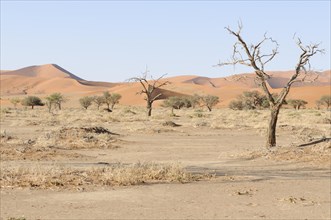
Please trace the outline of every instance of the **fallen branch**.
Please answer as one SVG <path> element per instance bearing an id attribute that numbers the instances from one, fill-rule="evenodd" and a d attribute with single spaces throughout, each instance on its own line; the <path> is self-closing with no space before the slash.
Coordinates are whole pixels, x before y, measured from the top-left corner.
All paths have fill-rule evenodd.
<path id="1" fill-rule="evenodd" d="M 317 140 L 307 143 L 299 145 L 298 147 L 303 147 L 319 143 L 324 142 L 326 142 L 331 141 L 331 138 L 323 138 L 318 140 Z"/>

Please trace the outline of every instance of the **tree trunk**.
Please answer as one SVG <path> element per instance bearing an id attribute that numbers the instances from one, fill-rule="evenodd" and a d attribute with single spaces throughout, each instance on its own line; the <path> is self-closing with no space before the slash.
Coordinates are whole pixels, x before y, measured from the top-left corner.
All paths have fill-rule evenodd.
<path id="1" fill-rule="evenodd" d="M 30 109 L 34 109 L 34 105 L 30 106 L 33 108 Z"/>
<path id="2" fill-rule="evenodd" d="M 207 106 L 207 107 L 210 113 L 212 111 L 211 107 Z"/>
<path id="3" fill-rule="evenodd" d="M 276 145 L 276 128 L 280 106 L 276 106 L 271 109 L 271 117 L 269 123 L 268 134 L 266 146 L 268 148 L 277 146 Z"/>
<path id="4" fill-rule="evenodd" d="M 147 116 L 151 116 L 152 108 L 152 103 L 151 102 L 147 102 Z"/>
<path id="5" fill-rule="evenodd" d="M 46 102 L 46 104 L 48 108 L 48 112 L 51 113 L 52 104 L 50 102 Z"/>

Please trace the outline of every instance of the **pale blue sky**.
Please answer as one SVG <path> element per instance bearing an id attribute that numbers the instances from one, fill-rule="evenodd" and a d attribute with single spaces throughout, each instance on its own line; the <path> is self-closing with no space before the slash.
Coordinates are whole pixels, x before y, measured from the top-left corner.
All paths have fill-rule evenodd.
<path id="1" fill-rule="evenodd" d="M 88 80 L 117 82 L 126 80 L 143 72 L 147 64 L 154 77 L 166 73 L 170 76 L 181 75 L 200 75 L 212 77 L 219 77 L 242 72 L 251 72 L 251 69 L 230 67 L 224 68 L 213 67 L 219 60 L 226 61 L 231 55 L 234 39 L 223 27 L 228 26 L 236 28 L 237 21 L 241 19 L 244 25 L 243 36 L 249 41 L 258 42 L 266 31 L 280 44 L 279 54 L 274 61 L 267 66 L 265 70 L 288 70 L 294 68 L 300 52 L 297 48 L 293 38 L 294 33 L 307 43 L 314 42 L 322 42 L 321 47 L 327 50 L 324 55 L 318 55 L 312 59 L 312 67 L 318 70 L 330 69 L 330 1 L 176 1 L 44 1 L 1 1 L 1 69 L 16 69 L 32 65 L 55 63 L 80 77 Z"/>

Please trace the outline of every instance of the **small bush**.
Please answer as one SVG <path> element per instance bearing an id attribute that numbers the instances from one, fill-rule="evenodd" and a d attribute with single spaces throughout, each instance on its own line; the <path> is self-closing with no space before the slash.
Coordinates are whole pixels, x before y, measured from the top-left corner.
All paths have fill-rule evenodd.
<path id="1" fill-rule="evenodd" d="M 90 106 L 91 106 L 94 99 L 93 97 L 85 96 L 87 97 L 83 97 L 79 99 L 80 105 L 85 109 L 86 109 Z"/>
<path id="2" fill-rule="evenodd" d="M 103 96 L 104 102 L 107 106 L 107 109 L 111 112 L 114 108 L 115 105 L 119 103 L 119 99 L 120 100 L 122 96 L 119 94 L 115 93 L 111 94 L 107 91 L 103 93 Z"/>
<path id="3" fill-rule="evenodd" d="M 325 95 L 323 96 L 316 102 L 316 103 L 319 110 L 320 106 L 325 106 L 328 110 L 331 105 L 331 95 Z"/>
<path id="4" fill-rule="evenodd" d="M 298 110 L 301 108 L 305 108 L 305 105 L 309 102 L 304 101 L 306 100 L 298 99 L 291 99 L 286 102 L 295 109 Z"/>
<path id="5" fill-rule="evenodd" d="M 229 108 L 233 110 L 243 110 L 244 106 L 243 102 L 240 100 L 234 100 L 229 103 Z"/>
<path id="6" fill-rule="evenodd" d="M 203 105 L 207 107 L 209 111 L 212 111 L 212 109 L 215 105 L 219 103 L 219 98 L 220 97 L 211 95 L 207 95 L 205 96 L 201 96 L 201 101 Z"/>
<path id="7" fill-rule="evenodd" d="M 17 107 L 17 103 L 18 105 L 21 101 L 19 98 L 15 97 L 11 99 L 10 100 L 10 101 L 14 106 L 15 109 Z"/>
<path id="8" fill-rule="evenodd" d="M 246 109 L 244 110 L 264 109 L 271 107 L 268 99 L 267 96 L 266 96 L 262 94 L 258 91 L 246 91 L 242 93 L 244 94 L 239 95 L 236 100 L 231 101 L 229 104 L 229 108 L 235 110 L 241 110 Z M 275 101 L 278 97 L 278 94 L 274 93 L 272 95 Z M 284 100 L 283 104 L 286 104 L 286 101 Z"/>
<path id="9" fill-rule="evenodd" d="M 34 109 L 34 106 L 43 106 L 44 104 L 39 97 L 33 96 L 29 96 L 25 98 L 21 101 L 22 106 L 23 105 L 24 106 L 31 106 L 32 109 Z"/>
<path id="10" fill-rule="evenodd" d="M 47 97 L 46 96 L 47 104 L 47 105 L 49 109 L 50 112 L 53 105 L 57 106 L 60 111 L 62 108 L 62 103 L 67 101 L 67 99 L 60 93 L 54 93 L 52 94 Z"/>
<path id="11" fill-rule="evenodd" d="M 105 103 L 104 97 L 102 96 L 94 96 L 93 98 L 93 102 L 97 105 L 97 109 L 99 110 L 101 105 Z"/>

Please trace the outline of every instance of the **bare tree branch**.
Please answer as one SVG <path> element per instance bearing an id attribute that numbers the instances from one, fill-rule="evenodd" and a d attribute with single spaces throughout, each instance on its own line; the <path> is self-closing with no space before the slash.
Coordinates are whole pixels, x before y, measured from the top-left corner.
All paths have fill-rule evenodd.
<path id="1" fill-rule="evenodd" d="M 142 77 L 134 77 L 127 80 L 130 82 L 139 82 L 143 89 L 136 94 L 145 94 L 145 96 L 144 100 L 146 100 L 147 106 L 147 115 L 149 116 L 151 115 L 152 107 L 153 102 L 159 98 L 162 94 L 163 93 L 159 93 L 155 94 L 156 89 L 157 89 L 171 83 L 169 81 L 165 81 L 161 82 L 161 80 L 167 75 L 165 74 L 164 74 L 155 80 L 151 75 L 151 80 L 147 80 L 148 74 L 148 70 L 146 66 L 146 71 L 142 73 Z"/>
<path id="2" fill-rule="evenodd" d="M 325 51 L 319 49 L 319 44 L 304 45 L 299 37 L 297 40 L 297 44 L 301 51 L 301 53 L 295 69 L 295 73 L 291 77 L 277 98 L 273 97 L 267 85 L 267 80 L 271 77 L 264 70 L 266 65 L 273 60 L 278 53 L 278 43 L 270 37 L 267 37 L 265 32 L 263 39 L 254 45 L 253 43 L 248 47 L 246 42 L 242 37 L 241 32 L 243 27 L 241 21 L 238 24 L 238 31 L 236 32 L 228 27 L 224 28 L 237 39 L 233 46 L 232 57 L 231 61 L 219 63 L 217 66 L 234 65 L 234 66 L 238 64 L 252 67 L 254 70 L 256 75 L 256 79 L 260 85 L 260 86 L 266 95 L 270 104 L 271 113 L 271 117 L 268 130 L 267 147 L 271 147 L 276 145 L 276 127 L 279 111 L 293 83 L 298 82 L 309 81 L 308 78 L 311 67 L 310 64 L 310 58 L 317 53 L 322 53 Z M 267 42 L 273 45 L 271 52 L 262 52 L 262 50 Z M 312 82 L 318 78 L 312 78 Z"/>

